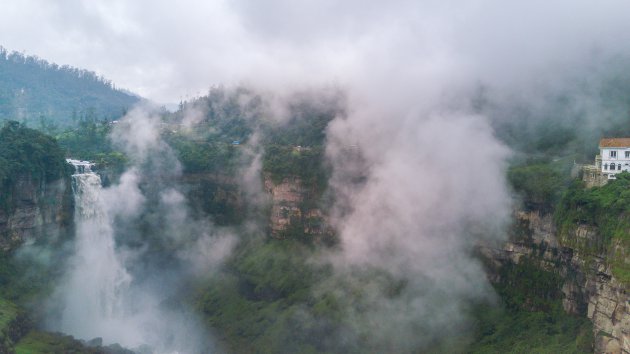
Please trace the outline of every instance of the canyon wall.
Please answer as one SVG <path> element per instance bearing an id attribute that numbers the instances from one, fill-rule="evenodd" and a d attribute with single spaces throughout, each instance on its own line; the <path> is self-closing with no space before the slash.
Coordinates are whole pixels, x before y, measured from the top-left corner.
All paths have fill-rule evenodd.
<path id="1" fill-rule="evenodd" d="M 500 248 L 482 247 L 482 251 L 489 261 L 489 277 L 494 282 L 501 282 L 500 269 L 509 263 L 516 264 L 526 261 L 532 262 L 541 268 L 559 275 L 561 279 L 562 303 L 564 310 L 575 315 L 586 316 L 592 321 L 595 338 L 595 353 L 630 353 L 630 296 L 628 286 L 614 276 L 609 252 L 603 253 L 592 251 L 593 247 L 579 247 L 574 245 L 594 244 L 601 241 L 597 229 L 583 225 L 577 225 L 574 230 L 560 238 L 554 224 L 552 215 L 532 211 L 528 212 L 518 211 L 515 216 L 515 221 L 510 240 Z"/>
<path id="2" fill-rule="evenodd" d="M 266 193 L 270 196 L 271 202 L 271 213 L 269 221 L 269 225 L 272 236 L 279 238 L 290 237 L 297 235 L 305 235 L 317 239 L 321 239 L 332 235 L 332 230 L 329 225 L 327 216 L 323 211 L 319 204 L 319 196 L 316 189 L 307 185 L 298 177 L 293 176 L 283 177 L 279 183 L 275 182 L 267 173 L 264 177 L 264 188 Z"/>
<path id="3" fill-rule="evenodd" d="M 52 182 L 40 181 L 25 173 L 17 178 L 10 192 L 9 203 L 0 209 L 0 249 L 4 251 L 10 251 L 27 241 L 32 241 L 41 237 L 56 239 L 72 225 L 73 207 L 73 200 L 71 187 L 69 179 L 62 178 Z"/>

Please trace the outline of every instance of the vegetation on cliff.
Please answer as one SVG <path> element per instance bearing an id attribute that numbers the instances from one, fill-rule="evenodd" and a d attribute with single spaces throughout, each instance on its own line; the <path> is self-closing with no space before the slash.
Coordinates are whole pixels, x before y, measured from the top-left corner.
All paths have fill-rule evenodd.
<path id="1" fill-rule="evenodd" d="M 585 224 L 598 227 L 602 237 L 600 247 L 604 247 L 615 237 L 623 238 L 628 237 L 626 223 L 630 213 L 630 174 L 625 172 L 618 175 L 616 179 L 601 187 L 585 188 L 583 181 L 576 180 L 565 193 L 556 211 L 556 218 L 560 226 L 564 228 L 579 224 Z"/>
<path id="2" fill-rule="evenodd" d="M 307 186 L 311 186 L 321 191 L 325 188 L 329 174 L 324 164 L 324 150 L 322 146 L 318 146 L 307 148 L 300 148 L 284 145 L 274 145 L 266 145 L 265 154 L 263 160 L 263 171 L 269 173 L 274 183 L 278 184 L 286 177 L 299 177 Z"/>
<path id="3" fill-rule="evenodd" d="M 23 124 L 13 121 L 7 121 L 0 130 L 0 191 L 1 215 L 9 216 L 20 205 L 25 203 L 24 199 L 47 205 L 54 202 L 43 197 L 47 184 L 68 176 L 72 170 L 65 161 L 64 152 L 55 139 L 41 132 L 28 128 Z M 25 312 L 26 307 L 32 310 L 38 307 L 52 290 L 54 282 L 58 277 L 63 257 L 59 249 L 49 249 L 46 253 L 31 257 L 23 257 L 28 251 L 22 248 L 23 253 L 13 250 L 0 252 L 0 352 L 14 352 L 14 346 L 20 337 L 26 334 L 32 325 Z M 51 246 L 55 241 L 63 242 L 64 236 L 54 240 L 33 240 L 36 244 L 30 250 L 39 249 L 42 243 Z M 9 238 L 14 230 L 6 226 L 0 233 L 1 238 Z M 62 218 L 64 222 L 68 222 L 67 218 Z"/>
<path id="4" fill-rule="evenodd" d="M 283 177 L 292 176 L 300 177 L 303 183 L 321 193 L 326 187 L 330 173 L 329 168 L 325 163 L 325 143 L 327 126 L 334 117 L 345 114 L 342 107 L 344 95 L 336 91 L 322 97 L 298 96 L 290 107 L 289 117 L 282 121 L 268 124 L 262 126 L 265 155 L 263 159 L 263 172 L 268 173 L 276 183 L 281 181 Z"/>
<path id="5" fill-rule="evenodd" d="M 255 352 L 356 353 L 378 351 L 369 337 L 363 337 L 362 327 L 367 324 L 353 322 L 347 311 L 348 305 L 362 308 L 362 294 L 366 285 L 373 286 L 377 280 L 387 282 L 386 276 L 373 272 L 365 272 L 364 282 L 344 293 L 351 297 L 343 296 L 332 287 L 322 286 L 336 275 L 331 269 L 303 261 L 314 256 L 313 249 L 296 240 L 268 240 L 252 240 L 241 245 L 228 262 L 225 270 L 212 276 L 199 288 L 194 300 L 208 327 L 214 329 L 219 340 L 231 352 L 240 353 Z M 424 349 L 428 352 L 507 353 L 589 353 L 592 347 L 592 327 L 588 319 L 566 314 L 561 307 L 560 275 L 542 269 L 525 260 L 522 264 L 508 266 L 501 271 L 502 282 L 495 286 L 500 298 L 496 304 L 478 304 L 464 314 L 470 318 L 470 330 L 449 334 L 448 343 L 439 343 Z M 390 296 L 395 297 L 396 288 L 405 284 L 391 284 Z"/>
<path id="6" fill-rule="evenodd" d="M 555 217 L 559 230 L 560 239 L 565 244 L 581 251 L 585 257 L 602 254 L 607 255 L 612 267 L 613 273 L 617 279 L 626 284 L 630 284 L 630 265 L 625 260 L 627 251 L 630 247 L 630 174 L 625 172 L 618 175 L 616 179 L 601 187 L 585 188 L 583 181 L 576 180 L 564 194 L 556 210 Z M 575 237 L 575 230 L 580 226 L 586 226 L 597 230 L 597 237 L 579 239 Z"/>
<path id="7" fill-rule="evenodd" d="M 8 121 L 0 130 L 0 205 L 10 209 L 12 201 L 12 191 L 19 178 L 31 177 L 37 183 L 54 181 L 67 174 L 68 167 L 65 161 L 63 151 L 53 138 L 35 130 L 26 127 L 22 124 L 14 121 Z"/>
<path id="8" fill-rule="evenodd" d="M 236 169 L 242 162 L 241 148 L 249 142 L 261 119 L 261 99 L 250 90 L 243 88 L 231 90 L 220 87 L 216 87 L 211 89 L 207 95 L 180 104 L 179 110 L 174 113 L 164 115 L 163 135 L 166 140 L 175 151 L 186 173 L 217 173 L 228 175 L 236 174 Z"/>
<path id="9" fill-rule="evenodd" d="M 514 190 L 518 192 L 523 199 L 524 207 L 528 210 L 540 210 L 544 212 L 552 211 L 560 196 L 565 177 L 558 169 L 556 164 L 543 160 L 530 160 L 523 163 L 514 165 L 509 168 L 507 177 Z"/>
<path id="10" fill-rule="evenodd" d="M 185 173 L 191 174 L 200 173 L 221 173 L 227 175 L 231 175 L 235 173 L 240 160 L 240 152 L 237 147 L 226 140 L 217 139 L 216 137 L 196 138 L 184 133 L 167 133 L 165 137 L 170 146 L 175 150 L 182 165 Z"/>
<path id="11" fill-rule="evenodd" d="M 308 95 L 298 95 L 292 98 L 289 111 L 281 113 L 287 117 L 273 116 L 281 114 L 269 110 L 261 96 L 246 88 L 225 89 L 219 86 L 210 90 L 208 95 L 181 104 L 179 111 L 165 117 L 165 138 L 176 151 L 185 171 L 189 173 L 216 173 L 233 174 L 239 166 L 247 162 L 242 153 L 242 149 L 250 149 L 248 154 L 262 153 L 262 170 L 278 182 L 285 177 L 299 177 L 310 185 L 321 187 L 325 185 L 327 180 L 326 170 L 323 165 L 324 155 L 325 131 L 328 124 L 341 110 L 338 100 L 342 97 L 312 97 Z M 320 104 L 325 99 L 330 105 Z"/>
<path id="12" fill-rule="evenodd" d="M 280 241 L 271 239 L 267 241 L 255 241 L 242 245 L 228 263 L 226 271 L 213 277 L 199 291 L 196 301 L 197 305 L 209 327 L 216 329 L 222 342 L 234 352 L 320 352 L 330 350 L 331 343 L 325 340 L 326 336 L 332 339 L 340 313 L 333 298 L 314 296 L 315 281 L 327 275 L 324 269 L 318 269 L 305 263 L 304 259 L 310 256 L 311 252 L 302 244 L 293 240 Z"/>
<path id="13" fill-rule="evenodd" d="M 563 281 L 562 276 L 556 269 L 546 269 L 539 262 L 538 253 L 520 259 L 518 263 L 507 262 L 497 269 L 499 281 L 493 284 L 502 306 L 479 305 L 472 312 L 476 337 L 470 348 L 471 353 L 585 353 L 592 352 L 593 338 L 592 325 L 587 318 L 566 314 L 562 305 L 563 294 L 561 288 Z"/>
<path id="14" fill-rule="evenodd" d="M 487 306 L 481 306 L 474 311 L 475 320 L 474 325 L 477 332 L 477 338 L 466 351 L 470 353 L 543 353 L 592 353 L 593 333 L 589 319 L 568 315 L 562 311 L 561 306 L 556 306 L 553 311 L 534 311 L 507 309 Z"/>
<path id="15" fill-rule="evenodd" d="M 305 217 L 306 205 L 316 205 L 326 189 L 330 171 L 325 162 L 325 131 L 328 124 L 341 110 L 337 101 L 343 99 L 333 95 L 322 97 L 305 94 L 289 98 L 290 102 L 288 111 L 280 113 L 271 110 L 261 96 L 245 87 L 230 89 L 215 87 L 205 96 L 186 102 L 182 102 L 179 111 L 162 116 L 161 131 L 162 137 L 171 146 L 182 165 L 185 179 L 190 188 L 189 198 L 196 209 L 208 213 L 218 224 L 239 224 L 245 220 L 245 212 L 236 208 L 245 208 L 243 191 L 238 186 L 244 172 L 260 168 L 259 179 L 269 178 L 277 185 L 287 178 L 300 180 L 300 187 L 308 191 L 309 196 L 301 217 L 291 223 L 290 235 L 304 235 L 305 224 L 314 225 L 320 222 L 314 217 Z M 331 103 L 322 105 L 322 101 Z"/>
<path id="16" fill-rule="evenodd" d="M 126 156 L 120 151 L 116 150 L 113 146 L 109 136 L 114 126 L 109 123 L 95 120 L 81 119 L 76 126 L 65 130 L 56 134 L 56 139 L 59 145 L 63 150 L 66 156 L 76 159 L 87 160 L 96 164 L 101 168 L 108 169 L 113 172 L 120 173 L 122 172 L 127 162 Z"/>

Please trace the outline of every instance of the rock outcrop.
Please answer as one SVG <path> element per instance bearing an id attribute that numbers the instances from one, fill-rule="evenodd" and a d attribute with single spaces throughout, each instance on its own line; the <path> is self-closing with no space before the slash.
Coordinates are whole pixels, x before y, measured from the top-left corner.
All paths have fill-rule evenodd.
<path id="1" fill-rule="evenodd" d="M 270 227 L 272 235 L 280 238 L 289 236 L 292 230 L 314 237 L 320 238 L 331 234 L 331 230 L 328 224 L 327 216 L 323 213 L 321 208 L 317 204 L 318 198 L 317 193 L 314 188 L 308 188 L 299 177 L 284 177 L 279 183 L 275 183 L 269 175 L 264 175 L 264 188 L 271 198 L 271 206 Z"/>
<path id="2" fill-rule="evenodd" d="M 26 241 L 42 237 L 56 238 L 68 227 L 72 224 L 73 204 L 71 187 L 69 180 L 61 179 L 51 182 L 40 182 L 28 175 L 21 175 L 16 181 L 12 189 L 9 205 L 0 209 L 0 249 L 5 252 L 14 249 Z"/>
<path id="3" fill-rule="evenodd" d="M 525 258 L 534 262 L 540 267 L 560 275 L 563 280 L 561 287 L 563 295 L 562 303 L 565 310 L 569 313 L 586 316 L 592 321 L 595 338 L 595 353 L 630 353 L 630 297 L 627 286 L 613 276 L 611 263 L 607 254 L 585 252 L 584 249 L 595 249 L 586 247 L 567 247 L 566 244 L 595 244 L 600 236 L 595 228 L 581 225 L 563 239 L 559 239 L 551 215 L 542 215 L 537 212 L 518 212 L 515 219 L 516 224 L 510 241 L 499 249 L 483 247 L 482 251 L 490 261 L 490 279 L 495 282 L 501 281 L 498 270 L 507 262 L 517 264 Z"/>

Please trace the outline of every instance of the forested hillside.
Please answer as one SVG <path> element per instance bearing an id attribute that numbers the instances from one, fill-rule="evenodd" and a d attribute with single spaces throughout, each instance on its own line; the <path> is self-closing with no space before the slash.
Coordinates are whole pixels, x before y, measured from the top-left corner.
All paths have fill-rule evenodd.
<path id="1" fill-rule="evenodd" d="M 15 52 L 10 52 L 0 46 L 0 120 L 6 120 L 11 119 L 25 122 L 30 126 L 50 129 L 55 126 L 66 126 L 76 122 L 82 118 L 91 120 L 98 119 L 111 120 L 116 119 L 135 103 L 139 101 L 138 97 L 118 89 L 109 81 L 90 71 L 79 69 L 65 65 L 61 66 L 33 56 L 28 56 Z"/>

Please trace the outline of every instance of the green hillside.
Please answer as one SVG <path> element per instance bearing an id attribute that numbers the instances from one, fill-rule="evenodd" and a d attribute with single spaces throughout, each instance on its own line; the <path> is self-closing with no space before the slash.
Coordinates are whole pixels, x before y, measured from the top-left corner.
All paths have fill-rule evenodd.
<path id="1" fill-rule="evenodd" d="M 109 81 L 92 72 L 72 67 L 66 65 L 62 66 L 32 56 L 28 56 L 15 52 L 10 52 L 0 46 L 0 120 L 16 119 L 31 126 L 51 125 L 66 126 L 82 118 L 111 120 L 116 119 L 122 115 L 124 111 L 140 100 L 138 97 L 118 89 Z"/>

